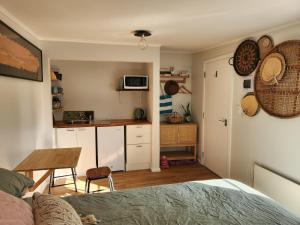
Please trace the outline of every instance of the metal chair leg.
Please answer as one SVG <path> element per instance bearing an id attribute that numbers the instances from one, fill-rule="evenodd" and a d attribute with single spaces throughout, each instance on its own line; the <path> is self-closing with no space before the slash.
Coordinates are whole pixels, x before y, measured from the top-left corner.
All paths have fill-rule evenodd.
<path id="1" fill-rule="evenodd" d="M 85 190 L 84 188 L 85 192 L 86 194 L 87 192 L 87 183 L 88 181 L 86 177 L 85 182 Z"/>
<path id="2" fill-rule="evenodd" d="M 113 180 L 111 174 L 108 176 L 110 190 L 111 192 L 115 191 L 114 186 Z"/>
<path id="3" fill-rule="evenodd" d="M 91 180 L 88 180 L 87 187 L 87 193 L 90 193 L 90 184 Z"/>
<path id="4" fill-rule="evenodd" d="M 74 168 L 71 168 L 72 174 L 73 179 L 75 188 L 75 192 L 77 192 L 76 178 L 75 172 Z"/>
<path id="5" fill-rule="evenodd" d="M 53 180 L 53 171 L 50 175 L 50 177 L 48 189 L 48 194 L 51 194 L 51 188 Z"/>
<path id="6" fill-rule="evenodd" d="M 51 173 L 52 179 L 52 184 L 51 184 L 53 188 L 55 186 L 54 182 L 55 184 L 54 178 L 55 180 L 55 171 L 54 169 L 52 175 Z"/>

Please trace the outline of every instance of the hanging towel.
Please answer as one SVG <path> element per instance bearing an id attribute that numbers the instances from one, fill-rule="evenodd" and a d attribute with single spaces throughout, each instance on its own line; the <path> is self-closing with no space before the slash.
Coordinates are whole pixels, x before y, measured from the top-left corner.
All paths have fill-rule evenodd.
<path id="1" fill-rule="evenodd" d="M 172 112 L 172 96 L 170 95 L 164 95 L 160 96 L 160 115 L 167 114 L 173 113 Z"/>

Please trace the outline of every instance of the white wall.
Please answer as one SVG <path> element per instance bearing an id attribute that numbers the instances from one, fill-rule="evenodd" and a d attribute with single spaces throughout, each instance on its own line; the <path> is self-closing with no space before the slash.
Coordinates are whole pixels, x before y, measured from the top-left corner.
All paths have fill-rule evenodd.
<path id="1" fill-rule="evenodd" d="M 268 115 L 262 110 L 254 118 L 249 118 L 241 114 L 240 106 L 240 101 L 245 92 L 242 88 L 242 83 L 244 79 L 236 74 L 233 74 L 234 85 L 232 141 L 231 172 L 231 177 L 252 185 L 253 171 L 253 163 L 258 162 L 300 182 L 300 165 L 299 161 L 300 157 L 300 140 L 299 136 L 300 122 L 300 118 L 288 119 L 280 119 Z M 192 100 L 193 106 L 193 114 L 200 125 L 202 123 L 201 112 L 202 114 L 203 76 L 203 61 L 227 54 L 234 53 L 238 43 L 233 43 L 228 45 L 196 54 L 193 57 L 193 78 L 192 83 L 194 95 Z M 265 32 L 273 37 L 275 44 L 278 44 L 284 41 L 294 39 L 300 39 L 300 24 L 296 24 L 279 30 L 269 32 Z M 254 35 L 256 39 L 260 37 L 261 34 Z"/>
<path id="2" fill-rule="evenodd" d="M 160 47 L 150 47 L 143 51 L 136 46 L 108 45 L 87 43 L 67 42 L 47 41 L 43 41 L 42 45 L 51 60 L 73 60 L 77 61 L 118 62 L 133 62 L 148 63 L 152 66 L 152 70 L 146 70 L 154 73 L 151 75 L 151 81 L 149 95 L 150 100 L 148 100 L 148 108 L 152 108 L 151 116 L 149 116 L 152 122 L 152 165 L 151 167 L 152 171 L 160 171 L 159 166 L 159 145 L 160 147 L 159 138 L 159 79 L 160 57 Z"/>
<path id="3" fill-rule="evenodd" d="M 146 110 L 147 104 L 147 98 L 148 92 L 135 92 L 135 91 L 119 92 L 115 91 L 120 87 L 120 81 L 125 74 L 132 75 L 147 75 L 147 65 L 143 63 L 111 62 L 70 61 L 55 61 L 51 61 L 51 67 L 53 66 L 58 69 L 63 75 L 61 85 L 64 89 L 64 94 L 63 99 L 65 111 L 93 110 L 95 113 L 95 120 L 112 119 L 134 119 L 134 108 L 141 107 Z"/>
<path id="4" fill-rule="evenodd" d="M 35 149 L 40 148 L 52 147 L 52 137 L 51 133 L 52 122 L 51 109 L 50 82 L 48 69 L 47 66 L 44 69 L 44 83 L 0 76 L 0 104 L 1 108 L 0 113 L 0 166 L 5 168 L 12 169 L 30 153 Z M 40 42 L 24 27 L 10 15 L 2 9 L 0 7 L 0 19 L 19 33 L 31 42 L 40 47 Z M 43 61 L 44 65 L 47 65 L 47 55 L 43 54 L 44 59 Z"/>
<path id="5" fill-rule="evenodd" d="M 191 74 L 189 75 L 192 76 L 192 54 L 188 53 L 174 52 L 162 51 L 161 54 L 161 68 L 168 68 L 172 65 L 175 69 L 175 71 L 187 71 Z M 182 105 L 186 106 L 187 104 L 192 102 L 191 101 L 192 95 L 188 94 L 185 94 L 179 93 L 177 94 L 172 96 L 173 106 L 173 110 L 181 114 L 185 114 L 181 106 Z M 185 84 L 181 84 L 181 83 L 178 85 L 184 85 L 188 90 L 192 91 L 192 87 L 191 82 L 192 78 L 191 77 L 187 79 Z M 163 121 L 166 119 L 165 116 L 161 116 L 161 120 Z M 162 84 L 162 87 L 164 87 L 164 84 Z"/>

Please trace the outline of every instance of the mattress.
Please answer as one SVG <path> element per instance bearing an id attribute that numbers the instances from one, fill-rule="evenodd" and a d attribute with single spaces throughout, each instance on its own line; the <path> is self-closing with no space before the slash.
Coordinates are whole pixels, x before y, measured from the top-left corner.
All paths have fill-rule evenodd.
<path id="1" fill-rule="evenodd" d="M 300 225 L 300 218 L 290 212 L 273 200 L 249 187 L 237 181 L 228 179 L 216 179 L 218 180 L 198 181 L 133 189 L 118 192 L 90 194 L 75 196 L 70 196 L 63 198 L 67 201 L 74 207 L 78 214 L 83 216 L 91 214 L 95 215 L 101 225 L 205 225 L 212 224 L 216 225 L 239 224 L 248 225 L 252 224 L 258 225 L 279 224 L 286 225 Z"/>

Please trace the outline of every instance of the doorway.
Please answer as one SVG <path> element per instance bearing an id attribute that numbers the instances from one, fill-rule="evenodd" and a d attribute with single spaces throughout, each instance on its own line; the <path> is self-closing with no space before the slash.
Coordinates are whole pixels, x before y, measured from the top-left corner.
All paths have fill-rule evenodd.
<path id="1" fill-rule="evenodd" d="M 204 62 L 204 85 L 203 108 L 202 147 L 202 153 L 204 165 L 212 171 L 221 177 L 226 178 L 230 177 L 230 154 L 231 146 L 232 104 L 233 82 L 233 69 L 228 63 L 230 56 L 224 56 Z"/>

